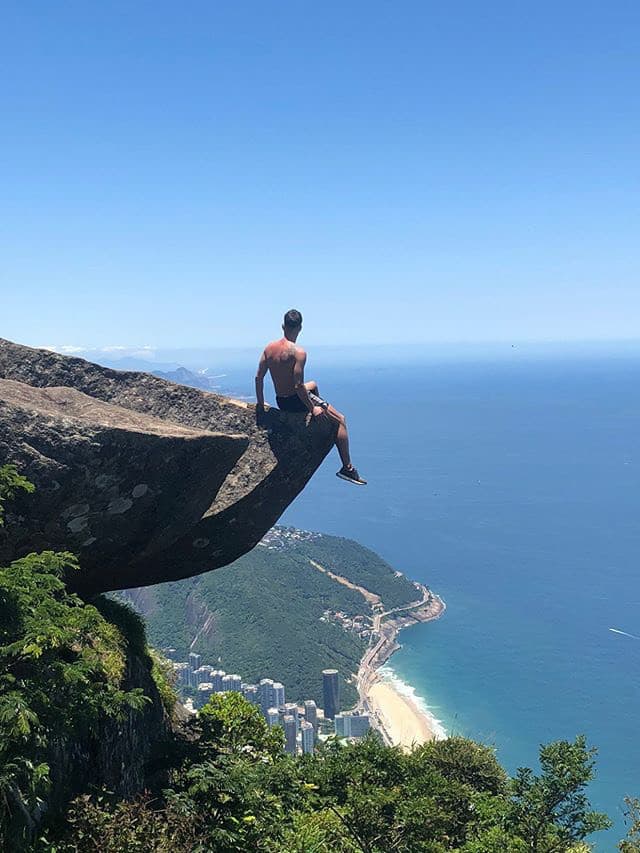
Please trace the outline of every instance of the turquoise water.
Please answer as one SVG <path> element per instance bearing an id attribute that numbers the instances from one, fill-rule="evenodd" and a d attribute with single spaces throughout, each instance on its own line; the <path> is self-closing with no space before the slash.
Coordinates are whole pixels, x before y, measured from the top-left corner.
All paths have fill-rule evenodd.
<path id="1" fill-rule="evenodd" d="M 640 360 L 602 359 L 596 362 L 574 361 L 480 364 L 428 364 L 359 369 L 347 376 L 331 368 L 322 369 L 320 390 L 349 415 L 355 462 L 371 483 L 366 489 L 352 487 L 334 478 L 338 458 L 332 455 L 282 519 L 285 523 L 353 538 L 369 546 L 412 577 L 430 584 L 448 603 L 443 620 L 411 629 L 402 635 L 403 649 L 391 660 L 394 671 L 424 697 L 447 729 L 493 743 L 506 767 L 535 766 L 539 743 L 583 733 L 598 750 L 598 778 L 591 788 L 592 802 L 616 820 L 615 831 L 600 836 L 599 850 L 612 850 L 623 833 L 622 800 L 625 795 L 640 795 L 640 641 L 608 630 L 612 627 L 640 637 L 638 558 L 640 551 Z"/>
<path id="2" fill-rule="evenodd" d="M 324 368 L 315 373 L 323 393 L 349 416 L 355 462 L 371 482 L 366 489 L 352 487 L 334 478 L 339 463 L 333 453 L 283 518 L 284 523 L 354 538 L 372 548 L 410 576 L 433 586 L 449 606 L 443 620 L 411 629 L 402 634 L 403 648 L 391 661 L 396 674 L 415 689 L 449 731 L 465 734 L 496 746 L 500 759 L 511 772 L 523 765 L 536 767 L 538 745 L 583 732 L 598 750 L 598 777 L 590 789 L 592 803 L 615 819 L 615 829 L 598 837 L 598 851 L 613 851 L 623 832 L 623 796 L 640 794 L 640 640 L 608 630 L 614 628 L 640 637 L 640 389 L 640 357 L 575 360 L 462 363 L 394 364 L 390 367 Z M 229 389 L 250 394 L 251 372 L 231 372 L 226 379 Z"/>

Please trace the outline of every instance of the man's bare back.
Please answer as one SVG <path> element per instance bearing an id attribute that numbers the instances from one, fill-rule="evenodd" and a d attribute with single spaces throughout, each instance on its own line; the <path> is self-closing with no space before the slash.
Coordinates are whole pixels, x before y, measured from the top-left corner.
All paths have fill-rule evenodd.
<path id="1" fill-rule="evenodd" d="M 264 351 L 267 367 L 272 379 L 276 395 L 282 397 L 291 396 L 296 393 L 294 371 L 297 358 L 306 358 L 304 351 L 295 344 L 284 337 L 268 344 Z"/>
<path id="2" fill-rule="evenodd" d="M 343 466 L 336 476 L 354 483 L 365 485 L 366 481 L 362 479 L 351 463 L 349 451 L 349 439 L 344 416 L 328 403 L 320 397 L 317 382 L 304 380 L 304 370 L 307 358 L 305 351 L 295 343 L 302 328 L 302 318 L 301 313 L 293 309 L 285 314 L 283 328 L 284 336 L 278 340 L 270 342 L 265 348 L 260 359 L 255 381 L 256 387 L 256 396 L 258 409 L 264 409 L 264 378 L 267 372 L 271 375 L 279 409 L 292 413 L 310 413 L 313 418 L 329 417 L 338 422 L 336 444 Z"/>

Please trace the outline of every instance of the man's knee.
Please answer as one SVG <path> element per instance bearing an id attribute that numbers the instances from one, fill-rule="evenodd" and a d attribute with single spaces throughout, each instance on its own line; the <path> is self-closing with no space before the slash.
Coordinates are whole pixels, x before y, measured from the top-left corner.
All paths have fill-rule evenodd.
<path id="1" fill-rule="evenodd" d="M 340 412 L 331 407 L 330 406 L 329 413 L 338 423 L 346 428 L 347 423 L 344 415 Z"/>

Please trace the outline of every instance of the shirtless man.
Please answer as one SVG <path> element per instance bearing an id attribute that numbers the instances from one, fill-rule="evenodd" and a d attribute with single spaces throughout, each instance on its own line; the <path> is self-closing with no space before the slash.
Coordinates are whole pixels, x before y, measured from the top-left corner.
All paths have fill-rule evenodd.
<path id="1" fill-rule="evenodd" d="M 306 352 L 295 343 L 302 327 L 302 314 L 293 308 L 285 314 L 282 328 L 284 333 L 282 338 L 267 345 L 260 359 L 255 381 L 257 404 L 259 409 L 264 409 L 264 378 L 268 370 L 271 376 L 276 394 L 277 404 L 280 410 L 288 412 L 310 413 L 314 418 L 331 417 L 339 423 L 335 442 L 342 462 L 342 467 L 337 476 L 353 484 L 366 485 L 366 481 L 359 476 L 358 472 L 351 462 L 349 451 L 349 440 L 345 417 L 328 403 L 320 397 L 316 381 L 304 381 L 304 369 L 306 361 Z"/>

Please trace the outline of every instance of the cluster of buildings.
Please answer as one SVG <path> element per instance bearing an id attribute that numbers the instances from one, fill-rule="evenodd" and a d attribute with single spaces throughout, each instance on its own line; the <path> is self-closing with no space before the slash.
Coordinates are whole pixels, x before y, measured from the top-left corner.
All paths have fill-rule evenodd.
<path id="1" fill-rule="evenodd" d="M 228 674 L 224 671 L 202 663 L 201 655 L 191 652 L 187 661 L 173 663 L 179 687 L 189 688 L 196 693 L 195 706 L 201 708 L 213 693 L 238 692 L 259 708 L 270 726 L 281 725 L 285 735 L 285 750 L 292 755 L 299 753 L 312 753 L 318 739 L 325 739 L 332 734 L 346 738 L 358 738 L 364 736 L 370 728 L 369 715 L 355 712 L 340 712 L 340 691 L 339 672 L 333 668 L 322 672 L 324 709 L 319 709 L 313 699 L 305 700 L 301 706 L 294 702 L 286 702 L 285 689 L 283 684 L 268 678 L 261 679 L 258 684 L 245 683 L 239 674 Z M 172 660 L 175 655 L 175 649 L 165 649 L 164 653 Z"/>
<path id="2" fill-rule="evenodd" d="M 355 633 L 363 639 L 369 640 L 373 633 L 371 628 L 364 616 L 360 615 L 352 617 L 342 611 L 325 610 L 322 617 L 320 617 L 320 621 L 328 622 L 332 622 L 342 627 L 345 631 L 349 631 Z"/>
<path id="3" fill-rule="evenodd" d="M 267 548 L 271 550 L 280 550 L 294 543 L 304 541 L 310 541 L 321 538 L 321 534 L 297 529 L 289 527 L 275 526 L 264 536 L 259 545 Z"/>

